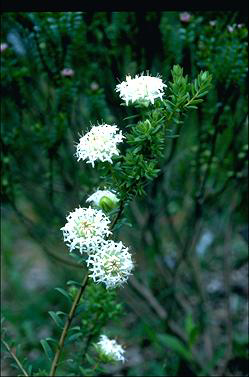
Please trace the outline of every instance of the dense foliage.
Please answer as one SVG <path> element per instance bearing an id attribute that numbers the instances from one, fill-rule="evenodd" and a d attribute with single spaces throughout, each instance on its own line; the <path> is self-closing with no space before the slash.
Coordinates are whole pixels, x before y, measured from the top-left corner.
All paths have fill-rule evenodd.
<path id="1" fill-rule="evenodd" d="M 121 207 L 124 217 L 114 224 L 115 237 L 129 244 L 135 252 L 136 267 L 126 286 L 114 291 L 92 283 L 88 285 L 77 309 L 77 321 L 72 326 L 59 368 L 61 375 L 175 376 L 180 375 L 246 375 L 248 357 L 247 308 L 248 177 L 247 28 L 244 14 L 229 12 L 92 12 L 11 12 L 2 14 L 1 45 L 1 153 L 2 174 L 1 178 L 3 253 L 3 340 L 21 363 L 29 375 L 47 375 L 64 320 L 77 293 L 82 274 L 78 256 L 73 260 L 62 240 L 61 228 L 69 211 L 80 205 L 85 206 L 85 199 L 99 187 L 112 187 L 121 193 Z M 116 124 L 126 134 L 126 143 L 120 147 L 122 153 L 114 159 L 114 164 L 97 164 L 96 169 L 74 157 L 76 142 L 97 122 Z M 147 71 L 155 76 L 159 73 L 166 85 L 164 101 L 155 102 L 155 106 L 122 106 L 114 87 L 128 76 Z M 120 365 L 97 365 L 93 343 L 104 330 L 113 337 L 120 337 L 126 346 L 127 362 Z M 4 375 L 21 374 L 13 357 L 4 363 Z M 114 219 L 119 210 L 115 208 L 111 214 Z M 5 345 L 2 350 L 4 356 L 8 355 Z"/>

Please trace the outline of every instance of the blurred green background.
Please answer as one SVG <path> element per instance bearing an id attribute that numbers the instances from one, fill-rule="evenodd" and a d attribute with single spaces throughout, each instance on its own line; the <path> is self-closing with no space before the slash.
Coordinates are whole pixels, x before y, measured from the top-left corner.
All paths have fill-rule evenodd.
<path id="1" fill-rule="evenodd" d="M 118 231 L 118 237 L 133 248 L 136 265 L 134 274 L 126 286 L 117 292 L 119 302 L 123 304 L 125 314 L 115 320 L 108 319 L 106 325 L 114 336 L 119 336 L 127 346 L 127 361 L 124 365 L 107 368 L 105 375 L 130 376 L 189 376 L 222 375 L 243 376 L 248 375 L 247 363 L 248 359 L 248 185 L 248 107 L 247 74 L 248 70 L 247 15 L 241 12 L 200 12 L 6 12 L 1 14 L 1 104 L 2 296 L 2 311 L 10 337 L 22 345 L 21 351 L 34 366 L 34 372 L 49 365 L 41 348 L 40 339 L 53 335 L 58 337 L 59 333 L 48 314 L 49 310 L 68 310 L 66 304 L 53 288 L 64 285 L 68 279 L 81 280 L 81 272 L 73 266 L 60 230 L 67 214 L 79 205 L 84 206 L 86 198 L 97 189 L 100 182 L 98 171 L 87 164 L 77 162 L 74 155 L 79 136 L 98 122 L 116 124 L 125 132 L 125 117 L 136 113 L 133 108 L 122 106 L 114 87 L 128 74 L 132 76 L 148 70 L 153 75 L 160 74 L 166 84 L 171 77 L 171 70 L 174 64 L 180 64 L 191 79 L 202 70 L 208 70 L 213 76 L 213 86 L 208 96 L 198 110 L 190 113 L 180 127 L 172 126 L 172 132 L 180 136 L 169 140 L 162 173 L 146 187 L 146 198 L 134 198 L 126 213 L 133 227 L 125 226 Z M 2 375 L 17 375 L 7 359 L 3 358 Z M 64 376 L 71 371 L 65 365 Z"/>

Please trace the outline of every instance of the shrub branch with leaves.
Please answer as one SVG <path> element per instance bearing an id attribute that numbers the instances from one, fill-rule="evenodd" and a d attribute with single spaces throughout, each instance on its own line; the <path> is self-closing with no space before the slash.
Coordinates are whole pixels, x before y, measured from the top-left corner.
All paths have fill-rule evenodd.
<path id="1" fill-rule="evenodd" d="M 211 75 L 207 72 L 201 72 L 191 84 L 187 76 L 183 77 L 183 69 L 176 64 L 172 70 L 172 81 L 166 85 L 160 78 L 142 74 L 133 78 L 127 76 L 126 81 L 117 86 L 116 90 L 125 101 L 124 105 L 137 109 L 137 114 L 124 119 L 129 121 L 137 119 L 136 123 L 130 123 L 126 125 L 129 132 L 122 134 L 118 127 L 105 124 L 94 126 L 86 135 L 82 136 L 77 147 L 77 157 L 91 163 L 100 173 L 101 180 L 98 184 L 106 190 L 99 190 L 86 200 L 92 204 L 87 208 L 78 208 L 67 217 L 67 224 L 62 228 L 65 242 L 70 248 L 70 254 L 82 268 L 84 275 L 82 283 L 68 282 L 70 290 L 56 289 L 67 298 L 72 305 L 68 314 L 61 311 L 48 312 L 61 331 L 59 341 L 52 337 L 41 340 L 42 346 L 51 363 L 50 372 L 40 371 L 34 374 L 54 376 L 61 362 L 61 357 L 66 346 L 85 337 L 86 341 L 83 361 L 74 353 L 71 375 L 75 375 L 79 372 L 88 375 L 101 372 L 101 362 L 110 362 L 125 361 L 125 352 L 121 345 L 102 334 L 98 343 L 94 342 L 96 351 L 92 351 L 92 357 L 88 353 L 89 345 L 101 334 L 101 330 L 108 318 L 106 314 L 114 307 L 113 316 L 120 312 L 119 306 L 111 295 L 114 290 L 128 281 L 129 277 L 134 271 L 134 257 L 122 241 L 117 242 L 111 239 L 115 231 L 127 221 L 124 210 L 134 197 L 145 195 L 145 187 L 160 174 L 164 165 L 164 158 L 167 139 L 180 136 L 172 133 L 173 125 L 181 125 L 184 117 L 189 110 L 196 109 L 210 89 Z M 96 299 L 95 305 L 99 305 L 94 320 L 96 324 L 90 329 L 84 314 L 89 313 L 88 307 L 91 297 Z M 28 375 L 18 360 L 12 353 L 5 340 L 2 340 L 24 375 Z M 72 328 L 72 322 L 79 314 L 84 316 L 84 320 Z M 94 292 L 105 287 L 100 296 L 104 299 L 99 302 Z M 88 287 L 91 289 L 85 299 L 81 297 Z M 54 352 L 49 344 L 53 344 Z M 105 299 L 109 305 L 104 305 Z M 88 367 L 81 366 L 89 363 Z M 100 305 L 103 300 L 103 307 Z"/>

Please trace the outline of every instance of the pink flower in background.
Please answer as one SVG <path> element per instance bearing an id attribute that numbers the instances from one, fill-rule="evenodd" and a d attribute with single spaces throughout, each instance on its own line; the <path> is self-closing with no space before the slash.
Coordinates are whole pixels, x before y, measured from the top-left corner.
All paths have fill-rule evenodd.
<path id="1" fill-rule="evenodd" d="M 1 43 L 0 48 L 1 52 L 3 52 L 8 48 L 8 44 L 6 43 Z"/>
<path id="2" fill-rule="evenodd" d="M 231 33 L 235 30 L 234 29 L 232 26 L 228 25 L 227 28 L 230 33 Z"/>
<path id="3" fill-rule="evenodd" d="M 243 24 L 237 24 L 237 26 L 239 29 L 243 27 Z"/>
<path id="4" fill-rule="evenodd" d="M 181 13 L 180 14 L 180 20 L 183 22 L 187 23 L 189 22 L 191 18 L 191 14 L 187 12 L 183 12 Z"/>
<path id="5" fill-rule="evenodd" d="M 61 75 L 65 77 L 70 77 L 74 76 L 74 70 L 70 68 L 65 68 L 61 71 Z"/>

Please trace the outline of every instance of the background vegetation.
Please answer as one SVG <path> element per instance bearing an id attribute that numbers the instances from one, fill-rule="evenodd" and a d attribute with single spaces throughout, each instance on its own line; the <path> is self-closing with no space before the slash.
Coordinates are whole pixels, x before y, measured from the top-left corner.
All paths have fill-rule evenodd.
<path id="1" fill-rule="evenodd" d="M 84 133 L 99 120 L 125 128 L 124 117 L 135 114 L 133 109 L 120 106 L 120 99 L 114 90 L 118 82 L 124 80 L 126 74 L 134 75 L 147 70 L 154 75 L 159 73 L 167 85 L 174 64 L 180 64 L 191 79 L 202 70 L 208 70 L 213 76 L 213 87 L 204 103 L 186 117 L 183 125 L 172 124 L 172 133 L 180 136 L 168 140 L 163 171 L 155 180 L 146 186 L 146 195 L 135 199 L 125 210 L 132 226 L 123 225 L 117 235 L 136 252 L 136 268 L 133 276 L 125 287 L 117 291 L 117 302 L 112 309 L 113 293 L 103 300 L 102 287 L 89 286 L 88 305 L 81 317 L 87 333 L 72 345 L 74 360 L 61 366 L 61 374 L 66 375 L 71 372 L 90 375 L 91 369 L 77 372 L 76 364 L 88 365 L 83 356 L 91 343 L 106 326 L 111 335 L 120 337 L 126 345 L 128 361 L 123 365 L 107 367 L 103 375 L 138 376 L 223 375 L 248 376 L 248 308 L 247 304 L 248 288 L 248 201 L 247 178 L 248 163 L 247 24 L 246 14 L 230 12 L 194 12 L 186 14 L 179 12 L 8 12 L 1 15 L 1 140 L 2 256 L 2 313 L 5 318 L 5 335 L 15 353 L 33 364 L 33 373 L 47 369 L 49 364 L 40 342 L 43 337 L 59 336 L 60 332 L 47 311 L 68 310 L 68 304 L 53 287 L 64 287 L 67 280 L 81 280 L 81 271 L 73 265 L 60 230 L 68 213 L 80 204 L 84 207 L 86 198 L 99 186 L 99 173 L 88 164 L 79 164 L 73 156 L 80 133 Z M 4 359 L 2 375 L 18 375 L 2 348 Z M 107 314 L 101 317 L 102 305 L 107 304 Z M 65 68 L 71 68 L 71 75 L 65 76 Z"/>

